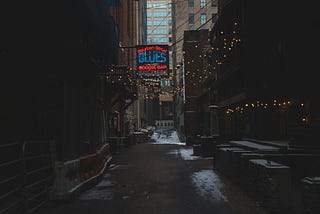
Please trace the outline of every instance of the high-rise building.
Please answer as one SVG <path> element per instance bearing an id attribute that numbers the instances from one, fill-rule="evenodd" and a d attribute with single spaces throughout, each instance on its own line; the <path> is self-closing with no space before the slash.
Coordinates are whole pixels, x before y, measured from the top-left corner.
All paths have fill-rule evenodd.
<path id="1" fill-rule="evenodd" d="M 147 44 L 169 45 L 169 47 L 172 45 L 172 14 L 171 10 L 172 2 L 171 0 L 147 0 Z M 172 119 L 173 117 L 172 81 L 172 52 L 169 48 L 169 76 L 167 77 L 162 77 L 159 86 L 160 87 L 157 93 L 159 99 L 155 99 L 155 102 L 158 102 L 159 108 L 155 109 L 159 111 L 155 114 L 160 116 L 155 119 Z"/>
<path id="2" fill-rule="evenodd" d="M 176 87 L 174 99 L 175 111 L 175 125 L 177 129 L 183 132 L 184 126 L 184 105 L 185 101 L 184 80 L 184 67 L 183 50 L 184 32 L 191 30 L 210 30 L 214 25 L 218 17 L 218 0 L 187 0 L 183 1 L 179 0 L 172 0 L 172 52 L 173 78 L 175 87 Z"/>
<path id="3" fill-rule="evenodd" d="M 171 0 L 147 0 L 147 43 L 150 44 L 169 44 L 171 43 L 172 31 L 172 27 L 171 4 Z"/>

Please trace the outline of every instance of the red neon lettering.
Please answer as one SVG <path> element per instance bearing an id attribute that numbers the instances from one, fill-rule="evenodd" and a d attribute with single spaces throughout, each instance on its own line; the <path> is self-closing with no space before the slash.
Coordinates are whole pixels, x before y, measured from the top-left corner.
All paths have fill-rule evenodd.
<path id="1" fill-rule="evenodd" d="M 167 68 L 167 66 L 165 65 L 158 65 L 157 68 L 159 70 L 166 70 Z"/>
<path id="2" fill-rule="evenodd" d="M 164 53 L 167 53 L 167 50 L 161 47 L 157 46 L 156 45 L 155 49 Z"/>
<path id="3" fill-rule="evenodd" d="M 138 69 L 141 70 L 156 70 L 156 66 L 154 65 L 146 65 L 144 66 L 139 66 Z"/>
<path id="4" fill-rule="evenodd" d="M 155 46 L 148 46 L 137 50 L 137 53 L 140 53 L 145 52 L 150 50 L 154 50 L 155 48 Z"/>

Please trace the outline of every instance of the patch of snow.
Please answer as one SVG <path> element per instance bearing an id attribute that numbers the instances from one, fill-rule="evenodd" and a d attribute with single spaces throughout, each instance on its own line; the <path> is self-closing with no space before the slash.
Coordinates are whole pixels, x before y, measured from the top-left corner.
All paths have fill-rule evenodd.
<path id="1" fill-rule="evenodd" d="M 183 159 L 186 160 L 195 160 L 200 158 L 202 158 L 198 156 L 194 156 L 193 153 L 193 149 L 191 148 L 184 149 L 180 148 L 182 149 L 177 149 L 173 150 L 166 154 L 170 155 L 174 155 L 179 156 Z"/>
<path id="2" fill-rule="evenodd" d="M 208 199 L 212 201 L 228 201 L 227 197 L 224 195 L 222 191 L 223 185 L 218 176 L 211 170 L 202 170 L 198 172 L 196 172 L 191 176 L 192 182 L 195 187 L 198 194 L 204 198 Z"/>
<path id="3" fill-rule="evenodd" d="M 102 188 L 113 187 L 115 184 L 115 182 L 108 180 L 103 180 L 98 184 L 95 186 L 98 188 Z"/>
<path id="4" fill-rule="evenodd" d="M 181 142 L 176 131 L 165 131 L 161 132 L 154 132 L 152 136 L 151 137 L 152 143 L 150 144 L 170 144 L 181 145 L 185 145 L 185 143 Z"/>
<path id="5" fill-rule="evenodd" d="M 117 170 L 121 170 L 126 169 L 130 167 L 129 165 L 114 165 L 113 167 L 108 169 L 110 171 Z"/>
<path id="6" fill-rule="evenodd" d="M 111 189 L 111 188 L 115 186 L 116 182 L 111 181 L 110 178 L 110 174 L 105 174 L 101 182 L 100 182 L 94 187 L 80 194 L 78 197 L 79 200 L 109 200 L 113 199 L 114 195 L 114 194 Z"/>
<path id="7" fill-rule="evenodd" d="M 191 148 L 189 149 L 179 149 L 179 153 L 181 157 L 185 160 L 195 160 L 200 158 L 202 157 L 197 156 L 193 156 L 193 149 Z"/>
<path id="8" fill-rule="evenodd" d="M 85 192 L 78 197 L 79 200 L 109 200 L 113 199 L 114 195 L 115 194 L 111 191 L 106 189 L 100 190 L 96 188 L 94 188 Z"/>
<path id="9" fill-rule="evenodd" d="M 279 149 L 279 148 L 271 146 L 263 145 L 252 142 L 246 141 L 230 141 L 230 144 L 235 145 L 241 147 L 241 146 L 248 147 L 254 149 L 263 150 L 278 151 Z"/>

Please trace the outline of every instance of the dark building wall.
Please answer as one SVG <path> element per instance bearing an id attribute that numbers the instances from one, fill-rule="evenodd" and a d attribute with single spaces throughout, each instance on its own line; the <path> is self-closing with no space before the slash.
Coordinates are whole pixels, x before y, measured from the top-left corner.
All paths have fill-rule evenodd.
<path id="1" fill-rule="evenodd" d="M 204 50 L 209 43 L 208 40 L 209 37 L 208 30 L 195 30 L 193 31 L 185 31 L 184 36 L 184 41 L 183 45 L 184 57 L 185 84 L 185 102 L 184 107 L 185 133 L 189 136 L 193 136 L 197 134 L 201 134 L 204 129 L 201 122 L 201 115 L 199 109 L 199 98 L 203 92 L 202 83 L 205 78 L 204 71 L 205 63 L 202 58 L 206 52 Z"/>
<path id="2" fill-rule="evenodd" d="M 316 108 L 319 104 L 319 99 L 314 94 L 318 84 L 315 78 L 314 66 L 319 55 L 311 48 L 320 43 L 311 40 L 317 35 L 318 27 L 312 24 L 320 20 L 312 10 L 312 5 L 294 3 L 290 1 L 281 1 L 271 7 L 255 2 L 244 0 L 242 1 L 232 1 L 220 11 L 219 19 L 213 30 L 213 47 L 222 47 L 225 38 L 229 41 L 228 35 L 232 32 L 232 28 L 237 21 L 238 27 L 236 34 L 241 40 L 230 52 L 216 51 L 215 55 L 216 59 L 222 59 L 221 64 L 217 66 L 217 72 L 218 80 L 211 85 L 219 92 L 216 98 L 221 108 L 222 131 L 229 137 L 250 137 L 266 139 L 307 139 L 309 134 L 317 127 L 317 116 L 309 116 L 318 114 Z M 270 105 L 265 108 L 261 103 L 267 103 Z M 290 122 L 290 118 L 296 118 L 296 122 Z M 291 10 L 286 9 L 288 5 L 292 6 Z M 226 53 L 227 57 L 221 58 Z M 305 117 L 304 122 L 301 120 Z"/>
<path id="3" fill-rule="evenodd" d="M 39 1 L 24 3 L 18 6 L 13 3 L 2 4 L 1 22 L 4 22 L 0 40 L 0 48 L 1 71 L 7 74 L 1 78 L 1 122 L 0 126 L 4 132 L 2 143 L 8 143 L 16 141 L 37 140 L 55 140 L 57 146 L 58 160 L 66 160 L 93 151 L 103 143 L 101 131 L 97 134 L 95 130 L 101 130 L 101 103 L 97 102 L 97 96 L 101 98 L 102 94 L 98 92 L 96 75 L 101 72 L 101 68 L 105 65 L 116 62 L 117 45 L 114 26 L 108 10 L 107 1 L 58 1 L 47 3 Z"/>

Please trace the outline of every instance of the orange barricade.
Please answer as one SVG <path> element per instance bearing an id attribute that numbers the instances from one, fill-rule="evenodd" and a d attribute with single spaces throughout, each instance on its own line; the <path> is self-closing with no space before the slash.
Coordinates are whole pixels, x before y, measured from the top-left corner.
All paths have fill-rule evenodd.
<path id="1" fill-rule="evenodd" d="M 99 174 L 100 174 L 104 167 L 106 162 L 109 158 L 110 157 L 109 146 L 110 145 L 106 144 L 100 148 L 95 154 L 88 155 L 83 157 L 80 157 L 80 182 L 86 181 L 87 180 Z"/>

